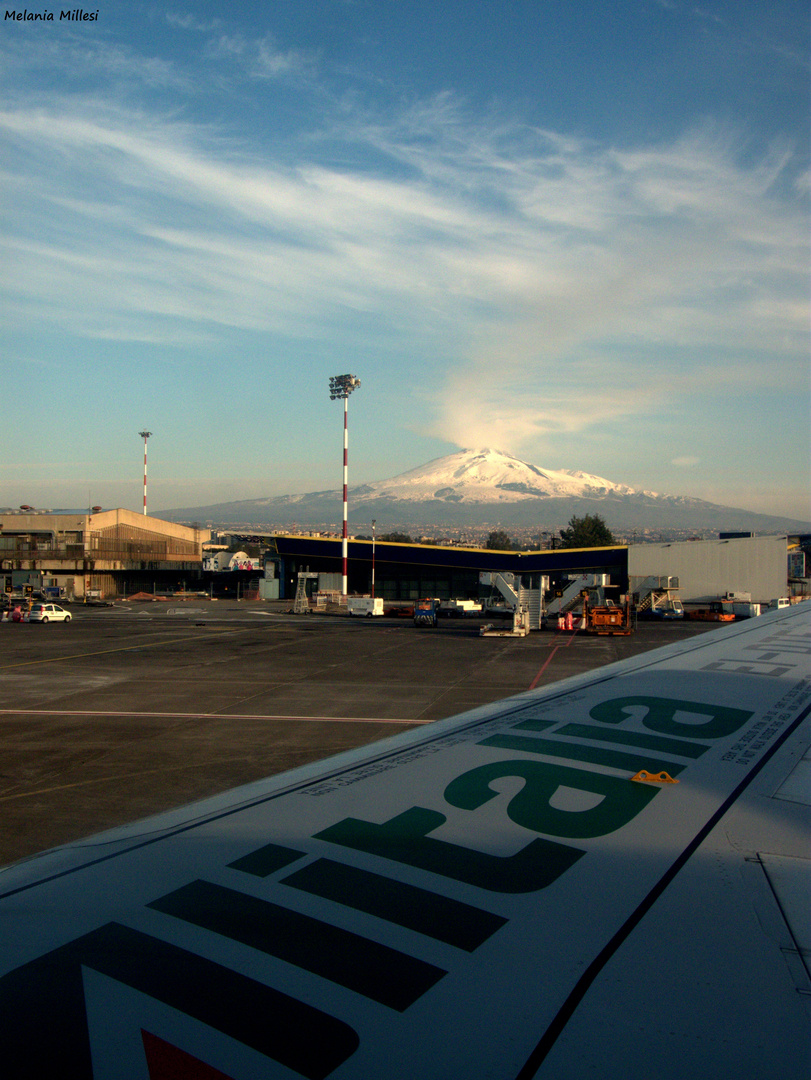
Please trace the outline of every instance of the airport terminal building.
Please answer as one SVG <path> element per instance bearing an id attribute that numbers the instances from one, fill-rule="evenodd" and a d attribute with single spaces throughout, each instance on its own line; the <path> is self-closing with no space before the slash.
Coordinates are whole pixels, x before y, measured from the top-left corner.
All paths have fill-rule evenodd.
<path id="1" fill-rule="evenodd" d="M 90 596 L 117 597 L 139 591 L 180 590 L 185 583 L 197 586 L 202 566 L 202 545 L 209 537 L 209 531 L 187 527 L 120 508 L 86 513 L 57 513 L 30 511 L 0 511 L 0 586 L 5 593 L 26 589 L 65 598 L 84 599 Z"/>

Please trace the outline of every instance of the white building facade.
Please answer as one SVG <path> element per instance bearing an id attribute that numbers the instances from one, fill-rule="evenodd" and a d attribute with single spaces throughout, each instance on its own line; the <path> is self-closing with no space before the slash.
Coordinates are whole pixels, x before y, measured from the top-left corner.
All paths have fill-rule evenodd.
<path id="1" fill-rule="evenodd" d="M 685 604 L 710 602 L 728 593 L 749 593 L 753 603 L 769 604 L 773 599 L 788 596 L 787 536 L 783 535 L 637 545 L 628 548 L 628 574 L 632 589 L 634 580 L 653 575 L 666 575 L 679 577 L 679 597 Z"/>

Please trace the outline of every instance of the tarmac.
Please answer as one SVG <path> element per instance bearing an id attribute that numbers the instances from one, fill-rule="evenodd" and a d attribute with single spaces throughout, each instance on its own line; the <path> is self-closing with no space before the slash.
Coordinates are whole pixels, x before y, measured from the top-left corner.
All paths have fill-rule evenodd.
<path id="1" fill-rule="evenodd" d="M 71 606 L 71 623 L 27 624 L 0 623 L 0 666 L 3 694 L 0 716 L 0 865 L 407 730 L 703 633 L 714 624 L 690 622 L 640 622 L 632 635 L 599 637 L 564 631 L 538 631 L 525 638 L 480 638 L 481 619 L 441 619 L 437 629 L 415 627 L 410 619 L 289 614 L 289 603 L 188 600 L 182 603 L 115 603 L 112 607 Z"/>

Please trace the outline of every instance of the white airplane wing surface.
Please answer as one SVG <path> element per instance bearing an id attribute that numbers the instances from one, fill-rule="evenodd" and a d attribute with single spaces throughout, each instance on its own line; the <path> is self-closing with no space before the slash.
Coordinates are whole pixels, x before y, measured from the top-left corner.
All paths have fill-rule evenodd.
<path id="1" fill-rule="evenodd" d="M 126 1080 L 318 1080 L 452 1080 L 609 1077 L 693 1080 L 751 1077 L 808 1080 L 811 1070 L 810 810 L 811 602 L 576 677 L 13 865 L 0 873 L 0 1072 L 4 1078 Z"/>

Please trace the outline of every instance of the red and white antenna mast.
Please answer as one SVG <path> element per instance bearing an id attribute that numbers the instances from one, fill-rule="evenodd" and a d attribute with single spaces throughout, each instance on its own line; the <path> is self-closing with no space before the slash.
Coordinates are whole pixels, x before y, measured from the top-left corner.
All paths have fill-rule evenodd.
<path id="1" fill-rule="evenodd" d="M 143 514 L 147 516 L 147 441 L 153 432 L 147 430 L 143 430 L 138 434 L 144 439 L 144 474 L 143 497 Z"/>

